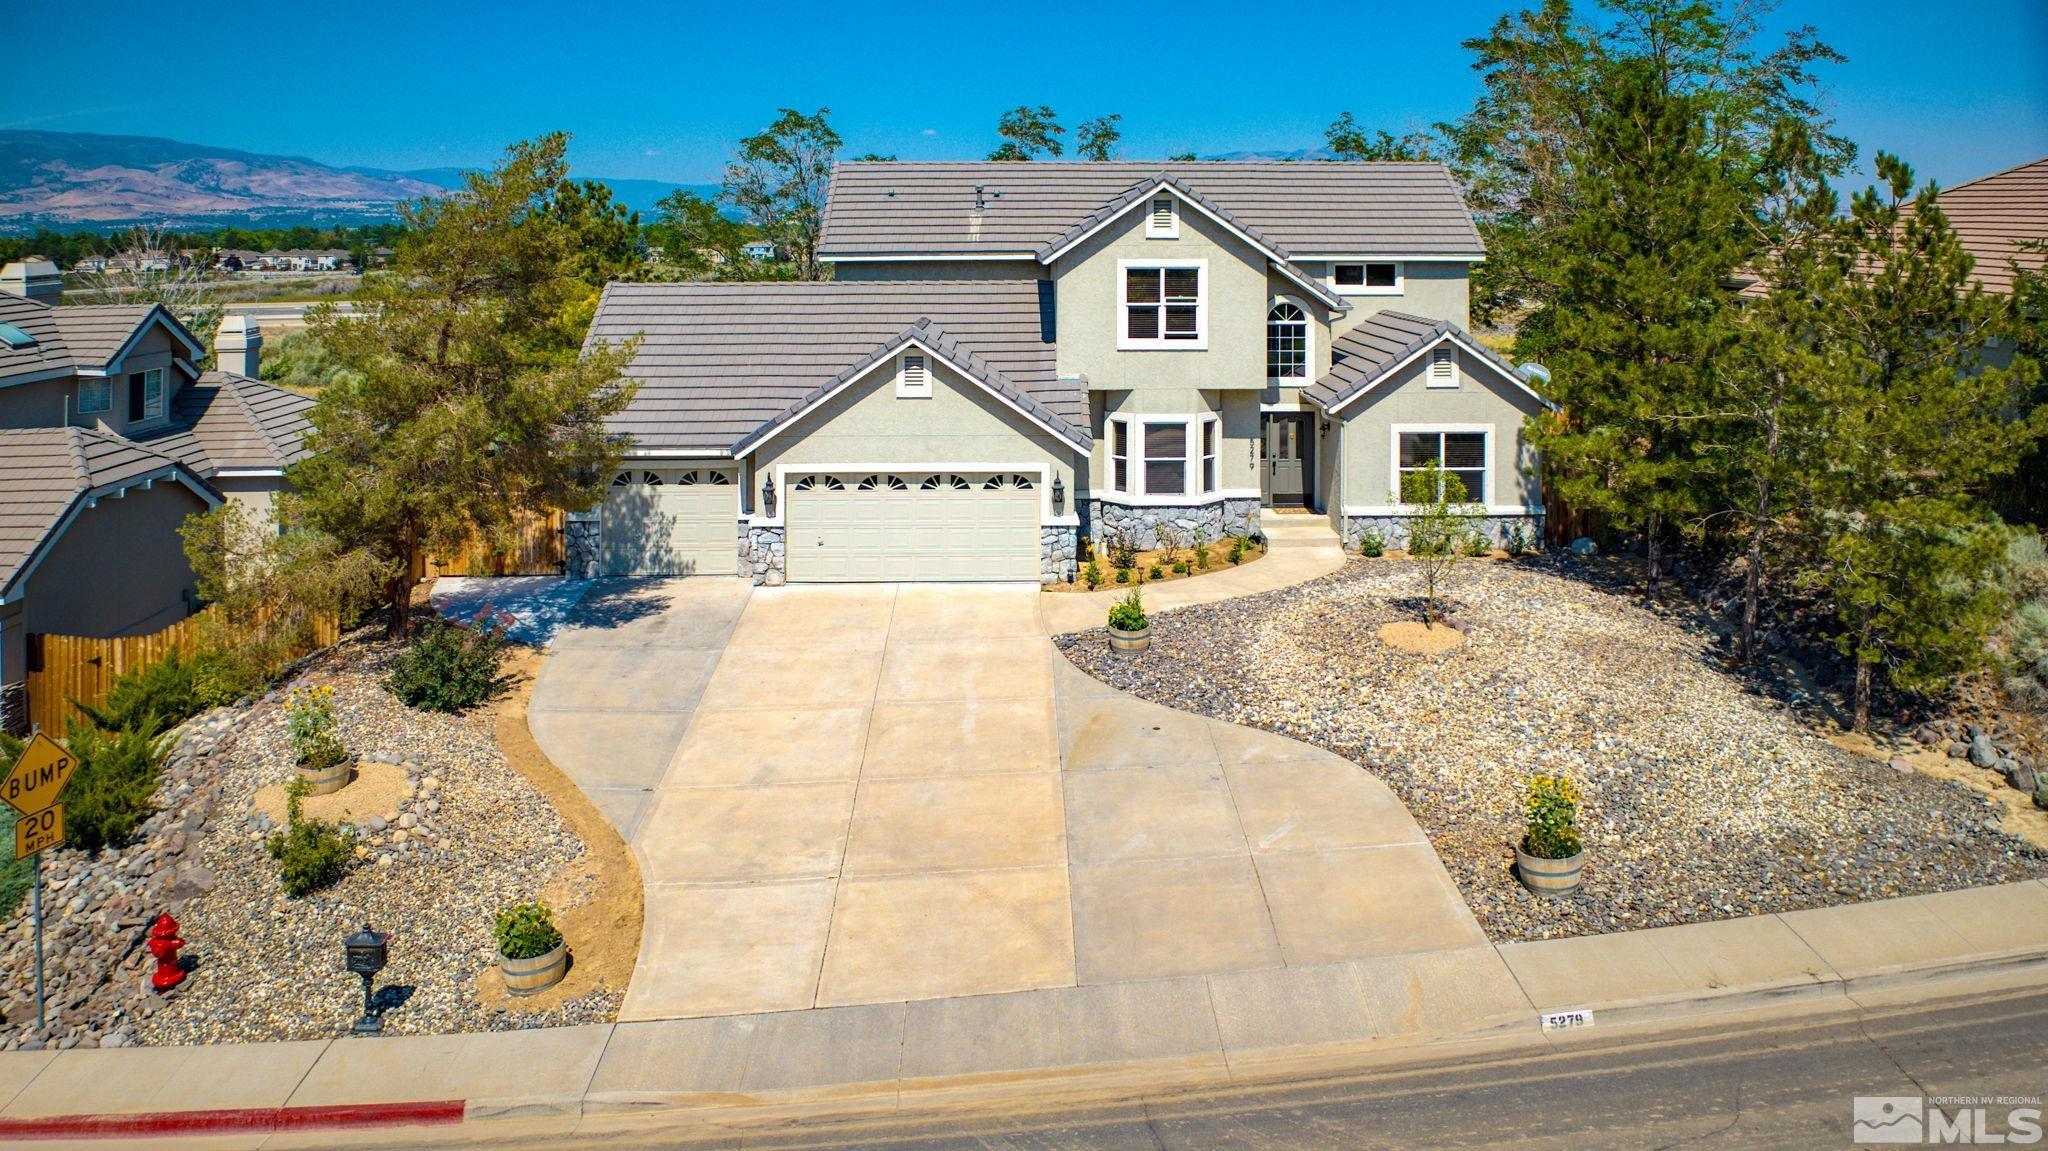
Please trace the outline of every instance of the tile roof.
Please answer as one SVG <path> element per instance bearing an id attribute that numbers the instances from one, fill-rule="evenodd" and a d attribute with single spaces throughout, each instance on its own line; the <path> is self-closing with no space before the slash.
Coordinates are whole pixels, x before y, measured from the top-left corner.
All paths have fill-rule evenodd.
<path id="1" fill-rule="evenodd" d="M 305 414 L 314 404 L 313 398 L 258 380 L 216 371 L 177 391 L 167 426 L 132 438 L 178 460 L 208 479 L 223 470 L 281 470 L 306 455 L 302 442 L 311 428 Z"/>
<path id="2" fill-rule="evenodd" d="M 32 561 L 54 538 L 67 513 L 79 499 L 119 489 L 146 478 L 181 468 L 177 461 L 127 439 L 95 429 L 64 428 L 0 429 L 0 489 L 8 495 L 0 504 L 0 598 L 10 594 Z"/>
<path id="3" fill-rule="evenodd" d="M 1457 338 L 1532 395 L 1538 394 L 1511 363 L 1488 349 L 1455 324 L 1395 311 L 1382 311 L 1366 318 L 1332 344 L 1332 369 L 1312 385 L 1302 388 L 1302 395 L 1329 412 L 1379 384 L 1393 368 L 1445 337 Z"/>
<path id="4" fill-rule="evenodd" d="M 2021 244 L 2048 242 L 2048 156 L 1939 191 L 1938 203 L 1975 261 L 1975 272 L 1987 291 L 2008 295 L 2014 289 L 2013 261 L 2025 268 L 2040 269 L 2048 258 L 2041 249 L 2022 253 Z"/>
<path id="5" fill-rule="evenodd" d="M 827 260 L 860 255 L 1034 254 L 1144 181 L 1165 174 L 1279 249 L 1302 255 L 1338 254 L 1478 257 L 1483 245 L 1448 169 L 1436 163 L 1156 163 L 1032 162 L 917 163 L 844 161 L 837 166 L 828 197 L 819 255 Z M 983 209 L 975 212 L 976 186 L 983 188 Z"/>
<path id="6" fill-rule="evenodd" d="M 860 367 L 923 320 L 939 329 L 938 337 L 996 390 L 1010 389 L 1084 438 L 1087 424 L 1086 382 L 1059 379 L 1055 368 L 1051 300 L 1036 280 L 951 281 L 613 283 L 606 288 L 586 344 L 622 342 L 638 333 L 642 339 L 625 374 L 640 384 L 631 406 L 610 422 L 614 431 L 632 435 L 638 448 L 732 451 L 762 428 L 787 420 L 790 410 Z"/>
<path id="7" fill-rule="evenodd" d="M 144 324 L 161 320 L 196 355 L 200 345 L 170 313 L 157 305 L 69 305 L 55 307 L 0 292 L 0 322 L 12 323 L 38 339 L 31 348 L 15 349 L 0 342 L 0 383 L 11 377 L 54 371 L 103 370 Z"/>
<path id="8" fill-rule="evenodd" d="M 95 370 L 103 369 L 126 345 L 140 327 L 161 309 L 156 305 L 69 305 L 52 309 L 52 317 L 61 333 L 77 368 Z"/>
<path id="9" fill-rule="evenodd" d="M 70 371 L 72 363 L 71 354 L 53 317 L 56 309 L 18 296 L 0 293 L 0 321 L 18 327 L 37 341 L 32 346 L 16 349 L 0 341 L 0 381 L 13 377 L 56 371 Z"/>

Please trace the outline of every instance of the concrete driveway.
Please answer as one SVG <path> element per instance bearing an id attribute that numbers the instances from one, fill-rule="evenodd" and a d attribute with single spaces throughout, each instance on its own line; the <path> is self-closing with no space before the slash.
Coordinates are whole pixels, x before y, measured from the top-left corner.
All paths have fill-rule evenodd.
<path id="1" fill-rule="evenodd" d="M 600 590 L 578 611 L 598 613 L 562 632 L 535 688 L 535 737 L 629 833 L 647 882 L 644 944 L 622 1017 L 637 1020 L 759 1013 L 1145 983 L 1227 972 L 1277 971 L 1483 944 L 1485 940 L 1420 831 L 1387 789 L 1349 763 L 1312 748 L 1129 699 L 1072 669 L 1049 644 L 1036 587 L 931 585 L 759 589 L 706 580 Z"/>

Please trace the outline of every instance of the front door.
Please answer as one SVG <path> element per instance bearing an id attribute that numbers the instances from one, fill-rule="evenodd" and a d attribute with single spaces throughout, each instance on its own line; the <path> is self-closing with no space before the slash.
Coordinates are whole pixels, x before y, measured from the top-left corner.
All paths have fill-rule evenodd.
<path id="1" fill-rule="evenodd" d="M 1304 413 L 1269 413 L 1263 416 L 1264 429 L 1261 472 L 1262 502 L 1268 506 L 1307 506 L 1312 447 L 1309 434 L 1311 417 Z"/>

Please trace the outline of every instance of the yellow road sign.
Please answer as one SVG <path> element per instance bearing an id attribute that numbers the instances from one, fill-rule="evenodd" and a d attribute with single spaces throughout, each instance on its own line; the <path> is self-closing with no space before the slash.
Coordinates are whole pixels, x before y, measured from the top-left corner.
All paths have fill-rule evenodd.
<path id="1" fill-rule="evenodd" d="M 31 738 L 4 781 L 0 781 L 0 801 L 25 815 L 34 813 L 52 805 L 77 767 L 77 761 L 51 738 L 39 732 Z"/>
<path id="2" fill-rule="evenodd" d="M 15 860 L 25 859 L 61 842 L 64 837 L 63 804 L 56 803 L 31 814 L 20 816 L 15 825 Z"/>

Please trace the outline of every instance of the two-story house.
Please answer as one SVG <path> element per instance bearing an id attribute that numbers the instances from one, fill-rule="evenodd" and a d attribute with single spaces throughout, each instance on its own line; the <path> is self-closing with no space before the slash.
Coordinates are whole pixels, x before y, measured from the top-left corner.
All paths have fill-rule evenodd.
<path id="1" fill-rule="evenodd" d="M 1516 519 L 1540 529 L 1541 493 L 1522 422 L 1544 404 L 1528 378 L 1466 334 L 1469 268 L 1484 252 L 1450 175 L 1437 164 L 845 163 L 834 174 L 820 246 L 836 277 L 828 283 L 611 284 L 591 330 L 592 343 L 640 339 L 629 373 L 639 393 L 615 425 L 634 445 L 601 512 L 571 525 L 571 568 L 594 573 L 740 573 L 761 581 L 1072 579 L 1079 537 L 1124 533 L 1148 548 L 1161 536 L 1255 534 L 1262 506 L 1322 513 L 1348 542 L 1369 528 L 1402 538 L 1401 475 L 1435 460 L 1463 481 L 1494 532 Z"/>
<path id="2" fill-rule="evenodd" d="M 179 530 L 186 518 L 233 498 L 266 517 L 287 465 L 299 457 L 310 399 L 255 380 L 261 332 L 243 317 L 229 317 L 215 343 L 222 371 L 201 372 L 205 349 L 177 319 L 157 305 L 56 306 L 61 290 L 56 268 L 33 260 L 0 269 L 0 727 L 18 721 L 30 633 L 109 637 L 149 634 L 185 618 L 199 605 Z"/>

